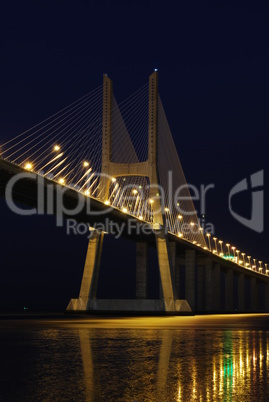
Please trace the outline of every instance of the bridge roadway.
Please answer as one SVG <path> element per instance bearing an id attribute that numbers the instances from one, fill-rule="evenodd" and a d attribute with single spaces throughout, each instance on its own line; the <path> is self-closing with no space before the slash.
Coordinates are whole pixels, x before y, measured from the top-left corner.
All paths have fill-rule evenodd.
<path id="1" fill-rule="evenodd" d="M 63 195 L 63 202 L 65 207 L 69 210 L 74 209 L 77 205 L 78 201 L 78 197 L 85 197 L 85 202 L 83 208 L 79 213 L 73 216 L 64 214 L 64 218 L 72 218 L 81 223 L 88 223 L 92 226 L 99 223 L 105 224 L 107 218 L 112 223 L 122 225 L 123 229 L 122 234 L 123 237 L 136 242 L 146 242 L 150 245 L 155 247 L 155 234 L 152 225 L 133 216 L 122 212 L 118 209 L 106 205 L 101 201 L 93 197 L 86 196 L 74 189 L 68 187 Z M 7 184 L 11 178 L 20 173 L 31 173 L 32 177 L 20 179 L 14 186 L 13 191 L 13 199 L 15 202 L 31 208 L 37 208 L 38 174 L 27 171 L 21 167 L 10 162 L 0 158 L 0 196 L 5 198 L 5 192 Z M 200 247 L 185 239 L 183 239 L 169 232 L 168 235 L 169 242 L 176 242 L 178 255 L 183 255 L 185 250 L 192 250 L 196 252 L 196 261 L 197 265 L 204 264 L 204 260 L 210 258 L 213 264 L 220 264 L 223 268 L 232 269 L 238 274 L 242 273 L 255 278 L 269 283 L 269 276 L 243 267 L 231 261 L 225 259 Z M 53 196 L 55 202 L 57 189 L 63 187 L 58 183 L 52 180 L 39 176 L 44 180 L 43 184 L 46 190 L 49 185 L 53 190 Z M 132 219 L 133 230 L 129 233 L 127 221 Z M 47 190 L 44 194 L 45 201 L 43 205 L 47 206 Z M 88 213 L 89 208 L 92 213 Z"/>

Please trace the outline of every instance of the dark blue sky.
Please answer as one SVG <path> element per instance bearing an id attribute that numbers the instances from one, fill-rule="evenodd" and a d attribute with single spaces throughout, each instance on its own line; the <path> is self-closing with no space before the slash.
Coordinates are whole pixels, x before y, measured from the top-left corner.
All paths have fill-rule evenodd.
<path id="1" fill-rule="evenodd" d="M 256 257 L 268 262 L 268 245 L 269 237 L 267 205 L 268 182 L 269 78 L 268 40 L 269 36 L 269 12 L 267 2 L 239 1 L 100 1 L 41 1 L 11 2 L 0 9 L 1 43 L 0 105 L 1 109 L 0 130 L 1 142 L 13 137 L 64 107 L 101 84 L 104 71 L 113 79 L 115 96 L 120 101 L 143 85 L 154 68 L 159 68 L 159 90 L 187 180 L 195 185 L 215 183 L 215 188 L 208 196 L 206 219 L 215 225 L 217 236 Z M 19 218 L 10 213 L 2 200 L 1 205 L 1 273 L 0 289 L 5 298 L 12 294 L 13 285 L 22 299 L 21 288 L 26 288 L 31 302 L 40 293 L 45 298 L 48 288 L 54 295 L 56 286 L 68 300 L 70 291 L 76 296 L 86 248 L 86 239 L 66 237 L 63 230 L 55 228 L 54 219 Z M 265 176 L 265 227 L 263 233 L 256 233 L 237 222 L 228 212 L 228 193 L 237 182 L 263 168 Z M 250 216 L 250 195 L 242 194 L 234 205 L 238 213 Z M 43 289 L 36 293 L 32 290 L 36 282 Z M 61 280 L 66 274 L 66 286 Z"/>

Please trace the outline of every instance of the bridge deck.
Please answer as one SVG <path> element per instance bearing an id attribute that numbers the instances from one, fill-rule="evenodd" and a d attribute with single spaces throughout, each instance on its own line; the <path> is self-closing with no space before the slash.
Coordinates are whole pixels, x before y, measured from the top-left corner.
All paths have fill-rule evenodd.
<path id="1" fill-rule="evenodd" d="M 101 201 L 93 197 L 86 196 L 76 190 L 69 187 L 64 187 L 63 201 L 65 207 L 70 210 L 74 209 L 78 202 L 79 197 L 83 197 L 85 202 L 83 207 L 79 213 L 75 215 L 70 215 L 64 214 L 64 218 L 73 218 L 78 222 L 89 223 L 90 226 L 100 223 L 105 224 L 107 219 L 114 224 L 122 225 L 122 236 L 136 242 L 141 242 L 145 241 L 155 247 L 155 234 L 152 225 L 133 216 L 124 213 L 118 209 L 106 205 Z M 10 179 L 21 173 L 25 173 L 25 177 L 21 179 L 14 185 L 13 198 L 15 202 L 31 208 L 37 208 L 38 200 L 37 194 L 40 186 L 45 188 L 44 194 L 45 214 L 48 195 L 47 188 L 51 188 L 55 201 L 58 190 L 63 188 L 59 183 L 34 173 L 30 173 L 21 167 L 1 158 L 0 159 L 0 197 L 6 197 L 6 187 Z M 202 263 L 206 258 L 210 258 L 213 263 L 220 264 L 222 267 L 231 268 L 238 273 L 243 273 L 269 283 L 269 279 L 268 275 L 253 271 L 221 257 L 192 243 L 169 232 L 168 236 L 169 240 L 177 243 L 178 252 L 183 254 L 186 249 L 191 249 L 196 251 L 197 255 L 197 260 Z M 127 223 L 131 220 L 133 229 L 129 232 Z"/>

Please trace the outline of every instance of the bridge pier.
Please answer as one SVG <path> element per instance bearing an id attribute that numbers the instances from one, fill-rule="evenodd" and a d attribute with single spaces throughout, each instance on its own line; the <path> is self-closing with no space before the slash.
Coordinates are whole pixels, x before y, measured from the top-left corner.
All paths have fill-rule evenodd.
<path id="1" fill-rule="evenodd" d="M 213 282 L 212 261 L 211 259 L 207 258 L 205 264 L 205 310 L 208 311 L 212 311 L 213 309 L 213 300 L 212 295 L 213 291 L 212 286 L 213 288 Z"/>
<path id="2" fill-rule="evenodd" d="M 185 296 L 192 310 L 196 308 L 195 289 L 195 254 L 196 254 L 194 250 L 186 250 L 185 253 Z"/>
<path id="3" fill-rule="evenodd" d="M 136 246 L 136 299 L 97 299 L 96 297 L 102 246 L 104 234 L 95 231 L 89 242 L 79 297 L 70 301 L 67 308 L 67 312 L 90 312 L 107 313 L 111 312 L 122 313 L 142 313 L 166 314 L 191 313 L 191 309 L 187 301 L 188 300 L 180 299 L 175 298 L 174 271 L 171 260 L 176 261 L 176 246 L 172 245 L 172 259 L 171 257 L 167 238 L 163 230 L 155 232 L 157 254 L 162 287 L 162 292 L 163 296 L 161 299 L 151 300 L 147 298 L 147 288 L 148 248 L 148 242 L 138 242 Z"/>
<path id="4" fill-rule="evenodd" d="M 253 275 L 250 279 L 250 289 L 251 307 L 251 311 L 256 312 L 258 309 L 258 295 L 257 282 L 256 277 L 253 277 Z"/>
<path id="5" fill-rule="evenodd" d="M 205 309 L 205 266 L 203 265 L 198 265 L 197 268 L 197 311 L 204 311 Z"/>
<path id="6" fill-rule="evenodd" d="M 240 273 L 238 276 L 238 311 L 243 312 L 245 311 L 245 277 L 244 273 Z"/>
<path id="7" fill-rule="evenodd" d="M 148 277 L 147 279 L 148 274 L 147 269 L 148 271 L 148 244 L 145 242 L 140 242 L 136 243 L 136 298 L 139 299 L 146 299 L 147 297 L 147 287 Z"/>
<path id="8" fill-rule="evenodd" d="M 80 291 L 78 299 L 71 299 L 71 300 L 66 310 L 81 311 L 88 310 L 90 301 L 96 299 L 98 281 L 100 265 L 102 248 L 103 242 L 104 232 L 100 233 L 94 230 L 90 239 L 89 240 L 87 252 L 83 274 Z"/>
<path id="9" fill-rule="evenodd" d="M 176 258 L 177 258 L 176 253 L 176 242 L 168 242 L 168 246 L 169 250 L 168 250 L 170 258 L 171 270 L 171 277 L 172 281 L 174 284 L 174 294 L 175 298 L 178 298 L 179 290 L 179 270 L 176 269 Z M 159 293 L 159 297 L 162 298 L 163 298 L 163 290 L 161 277 L 160 275 Z M 178 285 L 177 287 L 176 280 L 176 270 L 178 271 L 177 278 L 178 276 Z"/>
<path id="10" fill-rule="evenodd" d="M 264 277 L 263 293 L 263 300 L 259 300 L 260 295 L 258 291 L 259 284 L 256 275 L 252 271 L 241 272 L 223 264 L 216 263 L 210 256 L 204 257 L 193 249 L 186 249 L 184 257 L 177 258 L 176 245 L 173 241 L 169 243 L 164 231 L 158 229 L 155 233 L 156 245 L 161 283 L 161 299 L 153 300 L 148 300 L 148 243 L 143 241 L 136 244 L 136 291 L 134 300 L 98 300 L 96 297 L 104 232 L 99 234 L 96 230 L 89 241 L 84 270 L 78 299 L 72 299 L 67 307 L 67 311 L 88 311 L 107 312 L 112 311 L 119 312 L 124 311 L 129 312 L 184 313 L 188 313 L 192 310 L 202 312 L 221 311 L 221 268 L 224 274 L 224 311 L 229 312 L 234 312 L 234 287 L 237 282 L 237 299 L 236 304 L 238 312 L 245 312 L 246 308 L 254 313 L 259 310 L 269 311 L 269 286 L 268 279 Z M 185 299 L 178 300 L 179 286 L 179 266 L 185 265 Z M 246 305 L 246 278 L 250 285 L 250 304 Z M 234 283 L 234 275 L 238 277 Z"/>
<path id="11" fill-rule="evenodd" d="M 213 279 L 214 277 L 213 284 L 213 292 L 214 290 L 213 297 L 213 310 L 216 311 L 220 311 L 221 309 L 221 269 L 220 264 L 214 264 L 213 269 Z"/>
<path id="12" fill-rule="evenodd" d="M 176 255 L 175 273 L 175 292 L 176 298 L 179 298 L 180 294 L 180 262 Z"/>
<path id="13" fill-rule="evenodd" d="M 234 309 L 233 300 L 233 270 L 230 268 L 229 267 L 225 273 L 225 310 L 227 311 L 231 311 L 231 313 Z"/>
<path id="14" fill-rule="evenodd" d="M 264 307 L 265 311 L 269 311 L 269 284 L 265 284 L 265 294 Z"/>
<path id="15" fill-rule="evenodd" d="M 164 302 L 166 312 L 167 311 L 171 311 L 175 310 L 175 287 L 173 277 L 173 270 L 171 261 L 171 257 L 169 251 L 169 247 L 167 238 L 164 232 L 161 230 L 155 232 L 157 253 L 158 259 L 159 269 L 162 288 L 162 295 Z"/>
<path id="16" fill-rule="evenodd" d="M 171 264 L 171 272 L 172 280 L 174 284 L 174 292 L 175 298 L 178 298 L 178 289 L 176 286 L 176 264 L 177 260 L 176 249 L 176 242 L 168 242 L 170 256 Z"/>

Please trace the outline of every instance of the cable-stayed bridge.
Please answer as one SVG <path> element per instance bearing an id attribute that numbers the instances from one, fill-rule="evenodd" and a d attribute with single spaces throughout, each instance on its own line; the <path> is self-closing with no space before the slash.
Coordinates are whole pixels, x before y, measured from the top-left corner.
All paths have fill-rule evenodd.
<path id="1" fill-rule="evenodd" d="M 80 222 L 90 222 L 92 235 L 89 244 L 79 298 L 70 300 L 68 311 L 114 311 L 153 312 L 228 311 L 256 311 L 269 309 L 269 272 L 267 265 L 232 246 L 204 232 L 196 213 L 168 124 L 158 91 L 158 72 L 154 71 L 148 82 L 124 101 L 118 104 L 114 95 L 112 80 L 104 74 L 103 85 L 39 124 L 1 145 L 1 193 L 14 198 L 22 203 L 38 207 L 38 211 L 44 213 L 62 212 L 63 216 L 72 216 Z M 123 235 L 134 240 L 137 248 L 136 269 L 136 300 L 101 300 L 96 298 L 104 231 L 94 229 L 96 223 L 104 222 L 108 218 L 119 224 L 123 224 Z M 160 278 L 160 299 L 151 301 L 147 297 L 148 246 L 156 248 Z M 126 223 L 132 221 L 134 231 Z M 40 202 L 40 191 L 43 198 Z"/>

